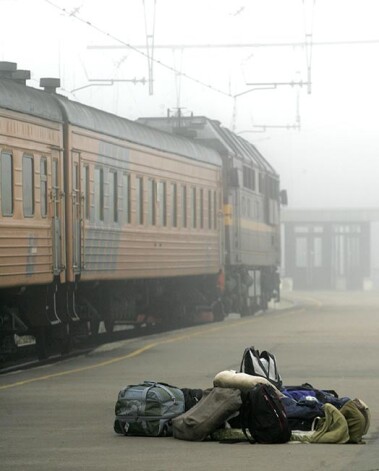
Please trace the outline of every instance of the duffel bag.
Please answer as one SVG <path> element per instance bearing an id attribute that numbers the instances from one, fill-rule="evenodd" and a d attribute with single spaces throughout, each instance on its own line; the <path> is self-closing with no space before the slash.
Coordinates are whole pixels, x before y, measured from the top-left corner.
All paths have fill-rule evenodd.
<path id="1" fill-rule="evenodd" d="M 177 416 L 183 413 L 185 409 L 185 403 L 183 391 L 179 388 L 163 383 L 150 381 L 146 381 L 140 384 L 127 386 L 120 391 L 118 397 L 115 407 L 115 414 L 114 429 L 117 434 L 144 436 L 172 436 L 172 419 Z"/>
<path id="2" fill-rule="evenodd" d="M 224 426 L 224 424 L 233 414 L 237 414 L 242 404 L 240 389 L 213 387 L 215 388 L 206 389 L 202 397 L 198 403 L 186 412 L 172 420 L 173 430 L 173 436 L 178 439 L 193 441 L 200 441 L 204 440 L 212 433 Z"/>

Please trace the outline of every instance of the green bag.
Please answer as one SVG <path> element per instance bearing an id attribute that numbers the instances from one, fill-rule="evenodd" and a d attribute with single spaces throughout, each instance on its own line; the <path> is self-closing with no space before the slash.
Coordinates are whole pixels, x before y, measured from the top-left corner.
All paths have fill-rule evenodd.
<path id="1" fill-rule="evenodd" d="M 320 418 L 317 424 L 314 432 L 310 437 L 310 443 L 332 443 L 339 444 L 347 443 L 349 439 L 349 434 L 347 421 L 341 412 L 334 405 L 327 403 L 322 406 L 325 413 L 325 417 Z"/>
<path id="2" fill-rule="evenodd" d="M 349 443 L 362 443 L 362 438 L 368 431 L 370 424 L 370 413 L 369 409 L 365 403 L 361 400 L 356 398 L 357 399 L 351 400 L 344 404 L 340 411 L 343 414 L 347 421 L 349 430 L 349 437 L 350 435 Z"/>
<path id="3" fill-rule="evenodd" d="M 115 432 L 119 434 L 139 436 L 172 436 L 172 427 L 171 420 L 175 417 L 183 413 L 185 409 L 185 404 L 184 395 L 181 389 L 164 383 L 146 381 L 141 384 L 127 386 L 120 391 L 118 397 L 115 407 L 115 417 L 114 428 Z"/>

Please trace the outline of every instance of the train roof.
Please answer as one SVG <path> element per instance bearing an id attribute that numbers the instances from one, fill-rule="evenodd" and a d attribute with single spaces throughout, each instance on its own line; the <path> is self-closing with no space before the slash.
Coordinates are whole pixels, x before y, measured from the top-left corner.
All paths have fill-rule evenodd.
<path id="1" fill-rule="evenodd" d="M 106 134 L 113 137 L 124 139 L 132 143 L 143 145 L 150 148 L 173 153 L 192 159 L 218 166 L 223 164 L 217 151 L 190 139 L 150 127 L 80 103 L 70 100 L 64 96 L 31 87 L 18 83 L 11 79 L 0 78 L 0 107 L 58 122 L 66 122 L 89 130 Z"/>
<path id="2" fill-rule="evenodd" d="M 0 108 L 3 108 L 50 120 L 57 122 L 62 122 L 63 118 L 61 109 L 55 98 L 50 94 L 32 87 L 28 87 L 13 80 L 0 78 Z"/>
<path id="3" fill-rule="evenodd" d="M 137 120 L 144 124 L 166 131 L 189 136 L 196 140 L 213 147 L 223 154 L 233 156 L 249 163 L 258 168 L 275 176 L 278 176 L 275 170 L 253 144 L 225 127 L 221 126 L 220 122 L 203 116 L 188 116 L 182 117 L 173 116 L 169 117 L 144 117 Z"/>
<path id="4" fill-rule="evenodd" d="M 148 147 L 181 155 L 191 159 L 209 163 L 214 165 L 221 166 L 222 162 L 220 156 L 215 150 L 187 138 L 175 135 L 123 118 L 117 116 L 80 103 L 71 101 L 64 97 L 56 95 L 65 111 L 67 118 L 70 123 L 81 127 L 124 139 L 134 143 L 144 145 Z"/>
<path id="5" fill-rule="evenodd" d="M 232 148 L 239 156 L 243 156 L 244 160 L 249 160 L 255 163 L 257 167 L 263 169 L 268 172 L 272 173 L 276 173 L 274 169 L 258 150 L 252 143 L 244 139 L 240 136 L 226 128 L 219 125 L 219 134 L 223 136 L 225 140 L 229 141 Z"/>

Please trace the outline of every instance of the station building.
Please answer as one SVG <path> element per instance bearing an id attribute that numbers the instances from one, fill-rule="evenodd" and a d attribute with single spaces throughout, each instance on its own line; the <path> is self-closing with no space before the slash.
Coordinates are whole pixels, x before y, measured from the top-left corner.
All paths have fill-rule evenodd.
<path id="1" fill-rule="evenodd" d="M 379 289 L 379 209 L 283 209 L 281 214 L 282 226 L 281 240 L 282 244 L 282 260 L 281 273 L 283 289 L 308 290 L 364 290 Z"/>

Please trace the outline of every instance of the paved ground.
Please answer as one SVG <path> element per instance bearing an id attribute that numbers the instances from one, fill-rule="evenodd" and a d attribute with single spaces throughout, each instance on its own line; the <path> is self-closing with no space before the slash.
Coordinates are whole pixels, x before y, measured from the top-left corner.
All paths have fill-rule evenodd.
<path id="1" fill-rule="evenodd" d="M 253 317 L 239 319 L 234 316 L 223 322 L 199 326 L 188 329 L 106 345 L 89 355 L 32 370 L 0 376 L 0 467 L 2 471 L 15 470 L 139 470 L 143 471 L 200 470 L 295 470 L 370 471 L 379 470 L 379 367 L 379 293 L 284 293 L 282 305 L 269 312 Z M 292 444 L 279 445 L 221 444 L 217 442 L 192 443 L 169 438 L 134 438 L 117 436 L 112 429 L 115 400 L 120 387 L 147 379 L 160 380 L 183 387 L 205 388 L 211 386 L 214 375 L 225 369 L 238 369 L 243 349 L 249 345 L 270 350 L 276 355 L 285 385 L 309 382 L 320 388 L 335 389 L 340 395 L 361 398 L 371 407 L 372 423 L 365 445 L 314 445 Z"/>

